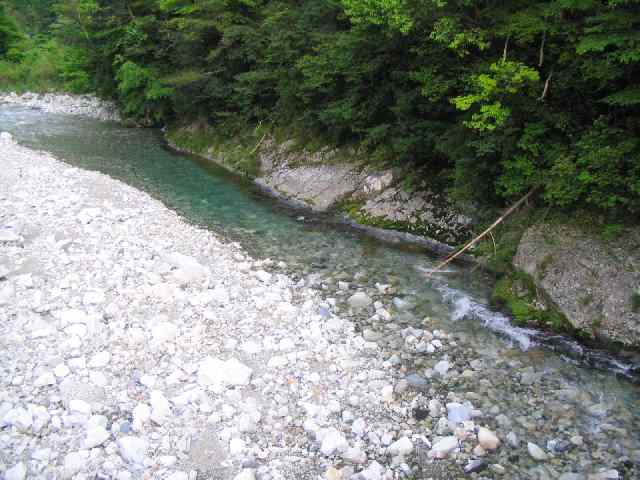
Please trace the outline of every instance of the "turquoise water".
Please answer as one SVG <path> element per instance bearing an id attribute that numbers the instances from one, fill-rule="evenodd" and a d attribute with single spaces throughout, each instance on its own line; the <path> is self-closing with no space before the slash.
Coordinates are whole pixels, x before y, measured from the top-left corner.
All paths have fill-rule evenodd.
<path id="1" fill-rule="evenodd" d="M 489 365 L 486 380 L 498 391 L 496 395 L 506 414 L 512 417 L 529 415 L 518 378 L 521 369 L 531 366 L 545 375 L 544 388 L 538 394 L 552 398 L 555 391 L 568 388 L 578 390 L 573 428 L 585 437 L 594 436 L 617 456 L 640 456 L 640 440 L 638 436 L 640 393 L 635 385 L 612 371 L 629 372 L 629 364 L 596 351 L 583 356 L 576 344 L 561 338 L 542 340 L 538 332 L 511 327 L 508 318 L 490 309 L 486 301 L 493 279 L 476 270 L 454 267 L 454 273 L 428 282 L 422 270 L 432 268 L 437 260 L 421 250 L 393 248 L 338 225 L 331 217 L 311 216 L 306 212 L 292 210 L 263 195 L 253 186 L 204 161 L 174 153 L 167 149 L 158 131 L 125 128 L 117 124 L 17 107 L 0 106 L 0 131 L 10 131 L 22 145 L 47 151 L 77 167 L 103 172 L 149 193 L 192 223 L 211 229 L 227 239 L 240 242 L 253 256 L 286 262 L 289 273 L 320 290 L 328 297 L 342 298 L 337 291 L 337 280 L 372 291 L 377 283 L 393 285 L 397 294 L 411 306 L 395 315 L 398 324 L 421 326 L 424 317 L 429 317 L 429 328 L 441 327 L 457 334 L 464 349 L 451 355 L 481 359 Z M 616 421 L 633 433 L 621 446 L 598 429 L 600 420 L 587 412 L 589 403 L 610 403 Z M 362 327 L 389 331 L 365 317 L 356 319 Z M 574 469 L 585 461 L 582 457 L 566 461 Z M 572 359 L 551 350 L 559 344 L 563 352 L 572 351 Z M 602 455 L 587 460 L 588 465 L 598 465 Z M 589 368 L 590 363 L 605 365 L 609 370 Z M 538 440 L 542 446 L 550 434 Z"/>

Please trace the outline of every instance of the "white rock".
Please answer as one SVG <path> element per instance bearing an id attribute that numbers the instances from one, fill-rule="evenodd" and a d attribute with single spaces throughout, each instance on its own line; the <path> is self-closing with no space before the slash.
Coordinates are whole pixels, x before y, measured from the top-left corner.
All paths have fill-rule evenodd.
<path id="1" fill-rule="evenodd" d="M 133 418 L 133 427 L 137 430 L 141 430 L 143 425 L 150 420 L 151 416 L 151 409 L 149 405 L 145 403 L 139 403 L 133 410 L 132 414 Z"/>
<path id="2" fill-rule="evenodd" d="M 153 341 L 157 344 L 163 344 L 174 341 L 177 335 L 178 330 L 176 325 L 172 323 L 168 322 L 163 322 L 153 327 L 152 331 L 152 335 Z"/>
<path id="3" fill-rule="evenodd" d="M 201 385 L 230 385 L 239 386 L 248 384 L 252 374 L 252 369 L 243 364 L 234 358 L 224 361 L 208 356 L 200 364 L 198 371 L 198 380 Z"/>
<path id="4" fill-rule="evenodd" d="M 171 406 L 169 402 L 165 397 L 161 391 L 155 390 L 150 393 L 150 400 L 152 411 L 151 416 L 151 420 L 158 424 L 164 423 L 171 414 Z"/>
<path id="5" fill-rule="evenodd" d="M 433 370 L 443 376 L 447 373 L 450 368 L 450 363 L 446 360 L 440 360 L 433 368 Z"/>
<path id="6" fill-rule="evenodd" d="M 365 433 L 367 425 L 366 426 L 366 421 L 362 418 L 357 418 L 353 423 L 351 428 L 353 433 L 357 436 L 361 436 Z"/>
<path id="7" fill-rule="evenodd" d="M 120 454 L 124 460 L 130 463 L 139 465 L 143 464 L 147 448 L 148 448 L 146 441 L 140 438 L 131 436 L 126 436 L 120 438 L 117 442 Z"/>
<path id="8" fill-rule="evenodd" d="M 365 308 L 372 304 L 372 300 L 363 292 L 358 292 L 348 298 L 348 303 L 352 308 L 356 309 L 360 309 Z"/>
<path id="9" fill-rule="evenodd" d="M 65 376 L 69 375 L 70 371 L 69 367 L 67 367 L 67 365 L 63 363 L 57 365 L 54 369 L 54 373 L 57 377 L 62 378 L 67 377 Z"/>
<path id="10" fill-rule="evenodd" d="M 19 462 L 4 473 L 4 480 L 23 480 L 26 478 L 27 470 L 23 462 Z M 0 138 L 1 140 L 1 133 Z"/>
<path id="11" fill-rule="evenodd" d="M 106 299 L 104 293 L 99 291 L 93 292 L 87 292 L 83 297 L 83 305 L 98 305 L 104 303 Z"/>
<path id="12" fill-rule="evenodd" d="M 90 416 L 92 411 L 91 405 L 86 402 L 78 399 L 74 399 L 69 402 L 69 410 L 71 413 L 75 413 L 83 415 Z"/>
<path id="13" fill-rule="evenodd" d="M 263 270 L 259 270 L 254 273 L 254 275 L 262 282 L 267 283 L 271 280 L 272 276 L 271 274 Z"/>
<path id="14" fill-rule="evenodd" d="M 342 456 L 343 460 L 346 462 L 354 464 L 359 465 L 366 463 L 367 459 L 367 455 L 358 447 L 352 447 L 348 448 Z"/>
<path id="15" fill-rule="evenodd" d="M 33 421 L 32 414 L 27 410 L 23 408 L 18 407 L 9 410 L 3 417 L 1 424 L 9 426 L 13 426 L 20 430 L 25 431 L 31 428 Z"/>
<path id="16" fill-rule="evenodd" d="M 527 442 L 527 448 L 530 455 L 530 456 L 536 460 L 541 461 L 547 460 L 548 457 L 544 450 L 537 445 L 531 442 Z"/>
<path id="17" fill-rule="evenodd" d="M 480 445 L 486 450 L 494 450 L 498 448 L 501 442 L 494 432 L 484 427 L 480 427 L 478 434 L 478 440 Z"/>
<path id="18" fill-rule="evenodd" d="M 108 365 L 110 361 L 111 357 L 110 353 L 106 351 L 101 351 L 92 357 L 88 364 L 89 368 L 102 368 Z"/>
<path id="19" fill-rule="evenodd" d="M 88 449 L 94 448 L 101 445 L 105 442 L 110 438 L 110 434 L 104 427 L 100 426 L 96 426 L 88 429 L 87 434 L 85 440 L 84 447 Z"/>
<path id="20" fill-rule="evenodd" d="M 242 471 L 235 476 L 233 480 L 254 480 L 256 479 L 254 471 L 251 469 L 243 469 Z"/>
<path id="21" fill-rule="evenodd" d="M 244 452 L 246 448 L 246 444 L 242 439 L 238 438 L 232 438 L 229 443 L 229 451 L 231 455 L 236 456 L 240 455 Z"/>
<path id="22" fill-rule="evenodd" d="M 89 372 L 89 379 L 91 383 L 97 386 L 102 387 L 106 386 L 108 383 L 108 381 L 106 377 L 102 372 L 98 371 L 93 371 Z"/>
<path id="23" fill-rule="evenodd" d="M 433 458 L 442 459 L 447 457 L 453 451 L 458 448 L 458 439 L 454 436 L 449 436 L 441 439 L 433 445 L 431 450 L 428 455 Z"/>
<path id="24" fill-rule="evenodd" d="M 167 477 L 167 480 L 189 480 L 189 476 L 187 472 L 177 471 L 179 472 L 175 472 Z"/>
<path id="25" fill-rule="evenodd" d="M 89 456 L 88 451 L 78 451 L 69 453 L 65 456 L 63 470 L 63 477 L 68 479 L 72 477 L 82 470 L 86 463 Z"/>
<path id="26" fill-rule="evenodd" d="M 330 428 L 324 435 L 322 441 L 320 450 L 324 455 L 328 456 L 345 452 L 348 449 L 349 445 L 346 439 L 343 434 L 338 431 L 334 428 Z"/>
<path id="27" fill-rule="evenodd" d="M 51 372 L 46 372 L 42 374 L 34 381 L 34 386 L 38 387 L 42 387 L 56 384 L 56 380 L 54 374 Z"/>
<path id="28" fill-rule="evenodd" d="M 367 468 L 358 474 L 358 480 L 381 480 L 383 475 L 384 475 L 385 471 L 384 467 L 374 460 Z"/>
<path id="29" fill-rule="evenodd" d="M 410 454 L 413 450 L 414 446 L 410 439 L 406 437 L 403 437 L 398 440 L 390 445 L 387 450 L 390 455 L 395 456 L 406 456 Z"/>

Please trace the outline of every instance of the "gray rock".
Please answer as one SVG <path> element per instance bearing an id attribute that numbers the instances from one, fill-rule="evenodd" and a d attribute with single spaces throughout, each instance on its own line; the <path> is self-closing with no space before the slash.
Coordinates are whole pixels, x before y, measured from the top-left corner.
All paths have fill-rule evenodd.
<path id="1" fill-rule="evenodd" d="M 606 339 L 634 346 L 640 346 L 640 312 L 632 310 L 632 297 L 640 282 L 640 271 L 632 266 L 640 265 L 640 252 L 628 246 L 640 244 L 640 227 L 628 227 L 616 239 L 604 241 L 594 233 L 589 233 L 574 225 L 554 224 L 538 224 L 528 229 L 523 236 L 514 259 L 514 265 L 531 276 L 539 288 L 545 292 L 575 328 Z"/>
<path id="2" fill-rule="evenodd" d="M 527 448 L 530 455 L 533 459 L 540 461 L 544 461 L 548 459 L 548 455 L 544 452 L 544 450 L 537 445 L 531 442 L 527 442 Z"/>
<path id="3" fill-rule="evenodd" d="M 348 303 L 352 308 L 357 309 L 362 309 L 367 307 L 372 304 L 372 300 L 363 292 L 358 292 L 348 298 Z"/>

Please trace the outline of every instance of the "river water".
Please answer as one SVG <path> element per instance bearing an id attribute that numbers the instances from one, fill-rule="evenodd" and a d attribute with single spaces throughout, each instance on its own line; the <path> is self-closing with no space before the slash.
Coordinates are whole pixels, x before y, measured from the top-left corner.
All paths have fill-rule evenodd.
<path id="1" fill-rule="evenodd" d="M 487 307 L 492 278 L 472 268 L 456 266 L 436 279 L 427 280 L 424 273 L 438 261 L 422 250 L 394 248 L 358 234 L 328 218 L 293 210 L 263 196 L 257 189 L 205 161 L 168 151 L 158 131 L 124 128 L 118 124 L 65 115 L 44 113 L 30 108 L 0 105 L 0 131 L 10 131 L 22 145 L 46 151 L 77 167 L 103 172 L 150 194 L 194 224 L 205 226 L 232 241 L 238 241 L 255 257 L 286 263 L 287 272 L 334 300 L 337 313 L 352 318 L 367 336 L 378 340 L 388 356 L 399 355 L 426 395 L 445 388 L 459 393 L 484 412 L 483 422 L 494 428 L 503 439 L 511 432 L 519 440 L 518 447 L 501 448 L 490 461 L 509 467 L 507 478 L 557 478 L 567 472 L 594 472 L 601 468 L 617 468 L 621 478 L 640 478 L 640 390 L 634 382 L 633 362 L 581 347 L 567 339 L 545 336 L 535 331 L 513 327 L 507 317 Z M 408 326 L 443 330 L 455 334 L 456 346 L 440 356 L 403 352 L 399 330 Z M 358 290 L 364 290 L 394 315 L 390 321 L 349 311 L 345 299 Z M 547 462 L 534 462 L 527 453 L 526 442 L 532 441 L 552 454 Z M 429 378 L 432 366 L 444 357 L 458 374 Z M 428 419 L 422 421 L 425 429 L 438 430 Z M 378 285 L 390 285 L 388 292 Z"/>

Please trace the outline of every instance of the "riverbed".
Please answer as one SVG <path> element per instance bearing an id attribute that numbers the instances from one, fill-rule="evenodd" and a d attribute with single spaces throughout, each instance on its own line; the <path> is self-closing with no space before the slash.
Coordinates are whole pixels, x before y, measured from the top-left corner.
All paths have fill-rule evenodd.
<path id="1" fill-rule="evenodd" d="M 438 261 L 423 250 L 392 248 L 334 223 L 331 219 L 289 209 L 263 196 L 250 185 L 205 162 L 169 151 L 157 131 L 123 128 L 119 124 L 13 106 L 1 106 L 0 111 L 0 131 L 11 131 L 23 146 L 48 151 L 71 165 L 104 173 L 150 194 L 191 223 L 211 230 L 231 242 L 237 242 L 253 256 L 283 269 L 302 287 L 315 290 L 326 299 L 328 312 L 352 320 L 364 340 L 378 343 L 381 355 L 394 369 L 397 381 L 413 395 L 416 425 L 430 436 L 451 434 L 450 425 L 438 415 L 422 415 L 432 398 L 452 399 L 469 403 L 482 414 L 476 421 L 495 430 L 504 443 L 495 453 L 467 452 L 460 461 L 473 457 L 485 462 L 485 476 L 497 478 L 504 474 L 508 478 L 557 478 L 566 473 L 594 474 L 601 469 L 615 469 L 622 478 L 636 478 L 640 457 L 640 395 L 636 386 L 623 375 L 630 370 L 623 360 L 603 356 L 610 369 L 594 369 L 577 359 L 553 352 L 535 331 L 513 327 L 507 317 L 489 309 L 487 299 L 493 279 L 477 270 L 458 266 L 434 280 L 426 280 L 424 273 Z M 411 331 L 448 332 L 456 339 L 443 348 Z M 364 308 L 356 309 L 346 301 L 360 291 L 372 300 Z M 539 445 L 545 452 L 546 460 L 532 458 L 528 443 Z"/>

